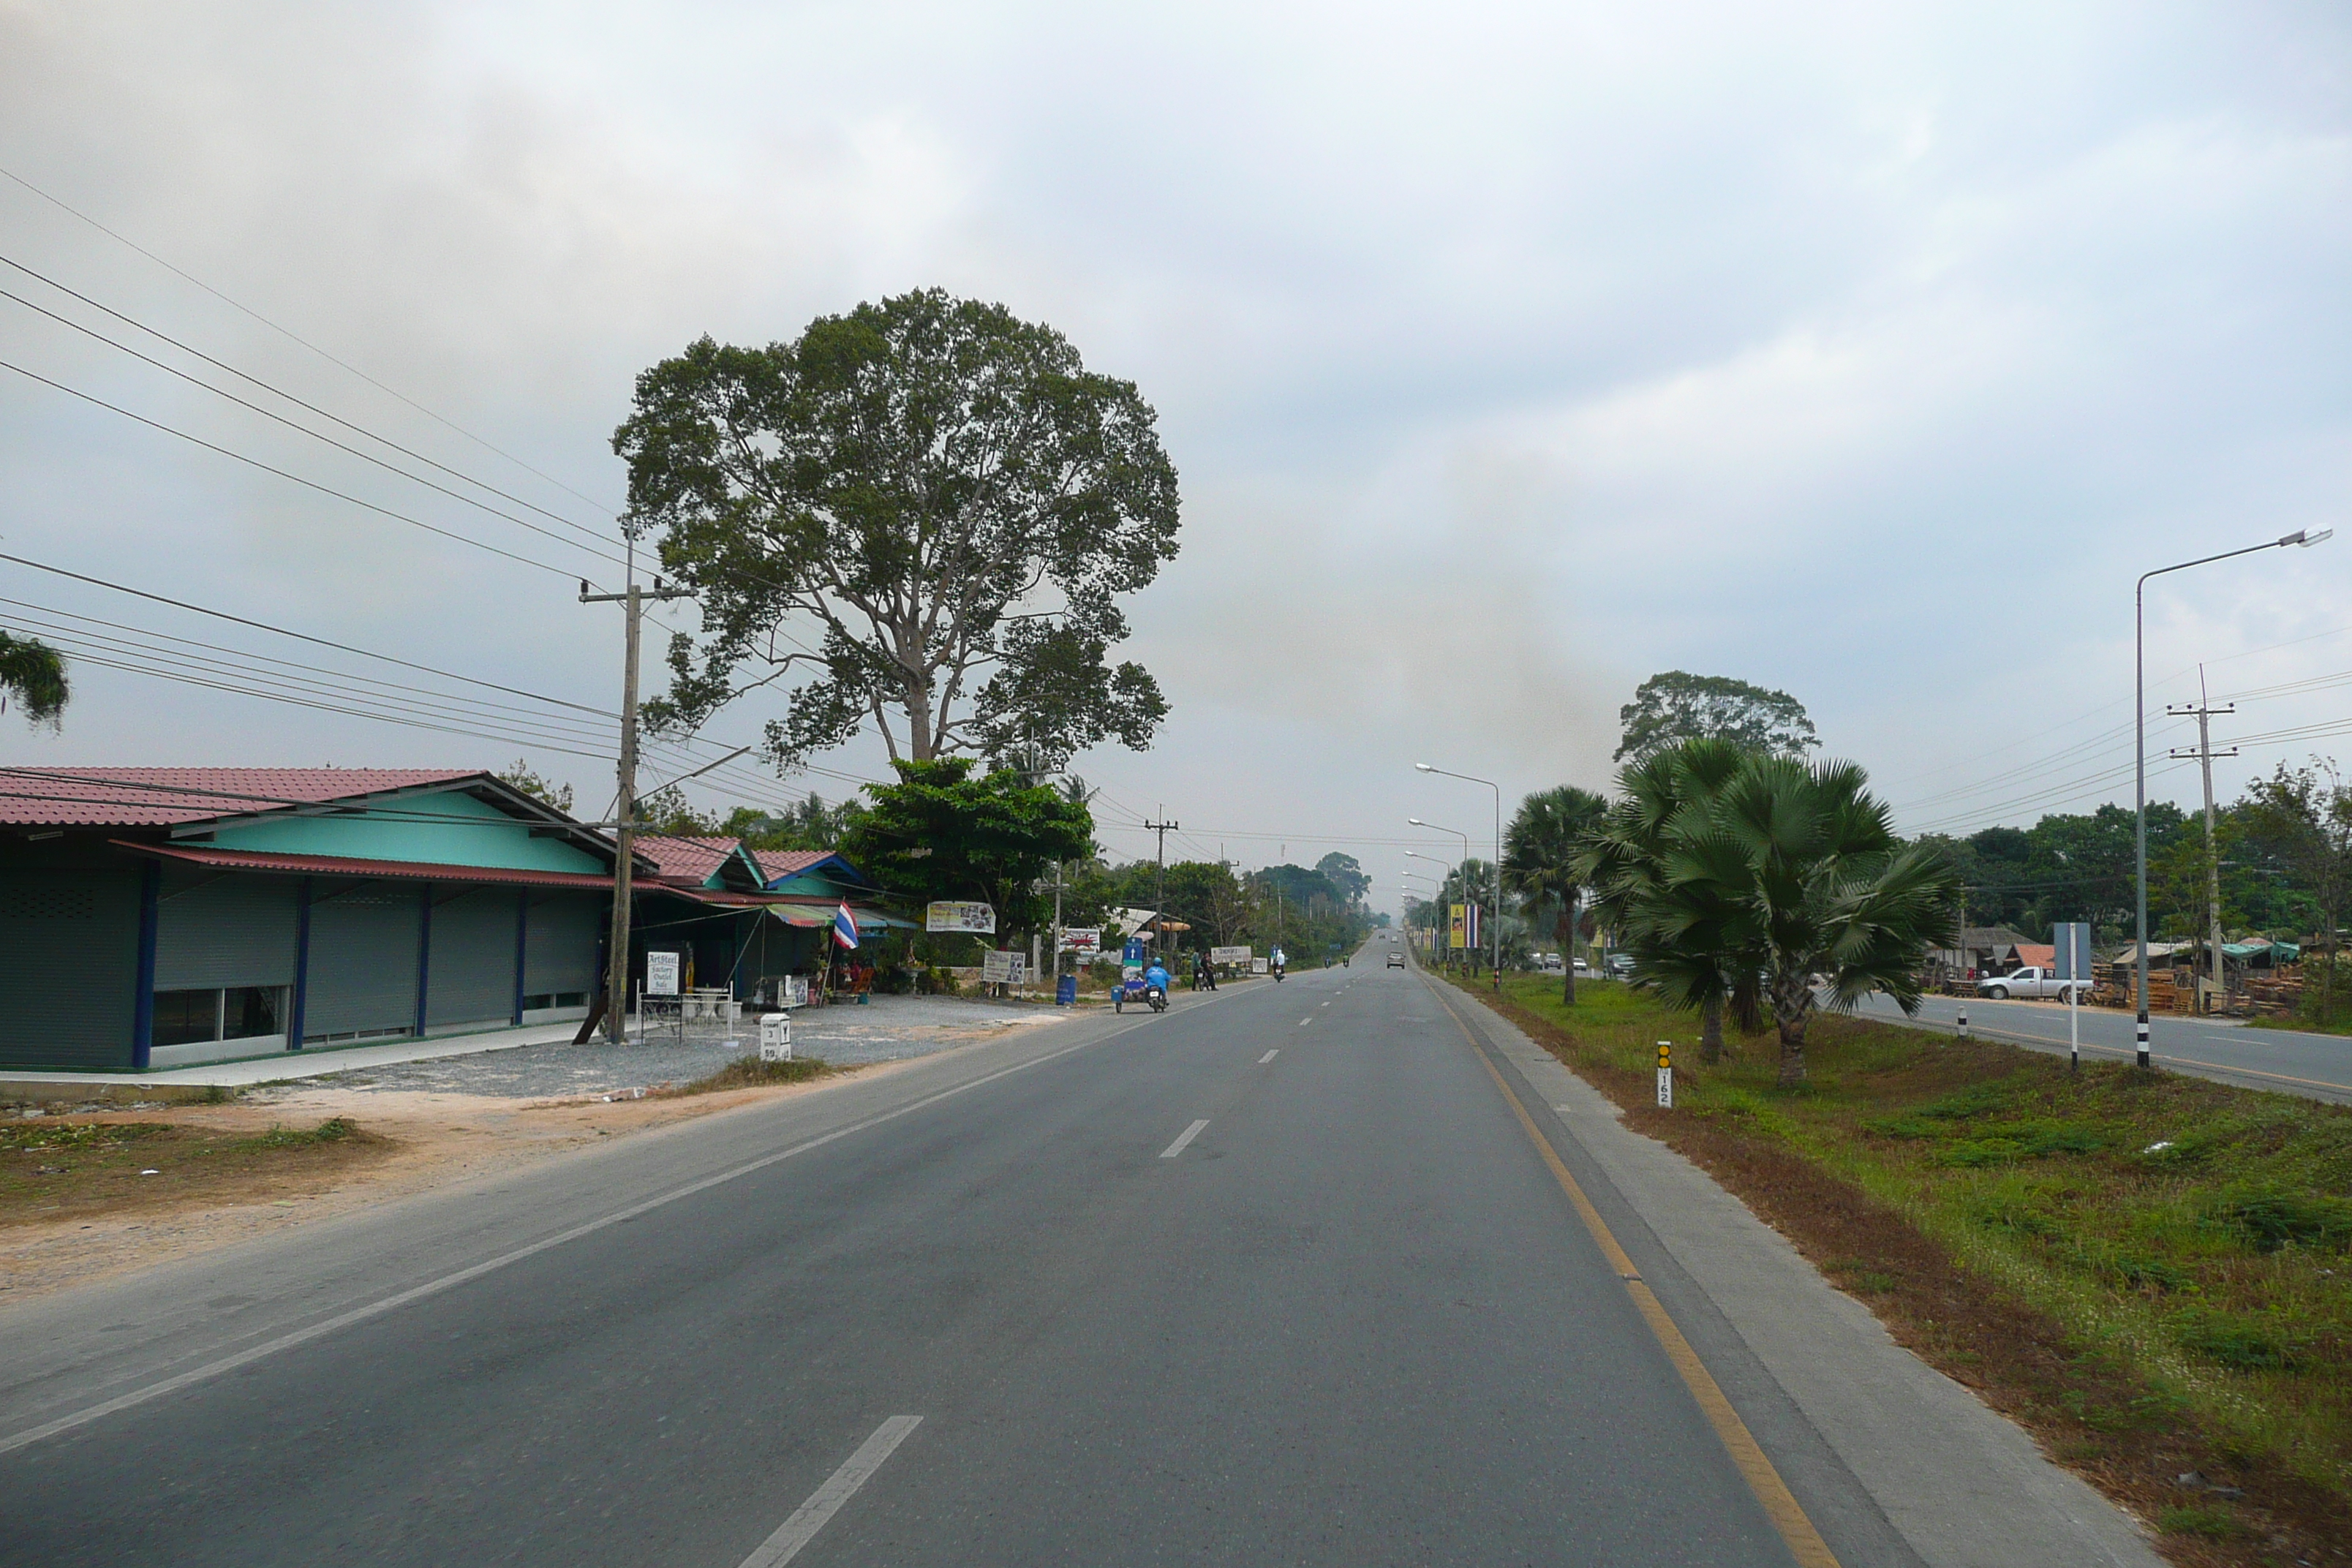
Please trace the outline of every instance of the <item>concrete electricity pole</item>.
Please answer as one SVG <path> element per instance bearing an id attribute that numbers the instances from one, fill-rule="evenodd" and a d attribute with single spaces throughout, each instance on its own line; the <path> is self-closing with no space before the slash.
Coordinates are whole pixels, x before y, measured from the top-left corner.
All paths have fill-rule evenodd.
<path id="1" fill-rule="evenodd" d="M 628 980 L 633 859 L 635 820 L 635 778 L 638 755 L 638 676 L 643 603 L 691 596 L 687 590 L 665 588 L 657 577 L 649 594 L 635 583 L 633 571 L 625 594 L 592 595 L 588 582 L 582 581 L 580 597 L 582 603 L 621 603 L 625 606 L 625 666 L 615 816 L 614 899 L 611 921 L 604 1007 L 606 1038 L 618 1045 L 625 1037 Z"/>
<path id="2" fill-rule="evenodd" d="M 1164 965 L 1166 962 L 1164 900 L 1164 844 L 1166 832 L 1181 829 L 1178 822 L 1147 822 L 1142 826 L 1157 834 L 1155 880 L 1155 909 L 1153 916 L 1155 949 L 1155 955 Z"/>
<path id="3" fill-rule="evenodd" d="M 2168 716 L 2195 716 L 2199 721 L 2200 741 L 2195 748 L 2173 748 L 2168 754 L 2174 759 L 2198 759 L 2201 764 L 2207 865 L 2208 934 L 2211 984 L 2216 994 L 2226 994 L 2219 911 L 2220 900 L 2218 846 L 2211 761 L 2215 756 L 2234 757 L 2240 753 L 2236 746 L 2217 750 L 2210 744 L 2210 716 L 2233 714 L 2234 703 L 2210 706 L 2205 690 L 2203 667 L 2200 665 L 2200 694 L 2199 703 L 2168 705 Z"/>

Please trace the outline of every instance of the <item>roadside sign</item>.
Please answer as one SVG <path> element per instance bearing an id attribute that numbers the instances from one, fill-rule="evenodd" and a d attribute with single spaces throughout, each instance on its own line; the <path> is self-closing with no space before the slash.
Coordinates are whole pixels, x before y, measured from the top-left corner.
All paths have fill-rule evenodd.
<path id="1" fill-rule="evenodd" d="M 2092 979 L 2091 937 L 2092 928 L 2088 922 L 2059 922 L 2053 927 L 2054 962 L 2057 978 L 2061 981 Z"/>
<path id="2" fill-rule="evenodd" d="M 1008 950 L 990 950 L 982 952 L 982 979 L 984 984 L 1020 984 L 1024 983 L 1026 964 L 1025 955 Z"/>
<path id="3" fill-rule="evenodd" d="M 1212 963 L 1217 964 L 1233 964 L 1236 965 L 1249 963 L 1255 955 L 1252 946 L 1244 945 L 1212 946 L 1209 956 Z"/>
<path id="4" fill-rule="evenodd" d="M 1086 953 L 1098 953 L 1101 948 L 1102 928 L 1067 928 L 1063 931 L 1061 951 Z"/>
<path id="5" fill-rule="evenodd" d="M 1269 960 L 1265 957 L 1254 957 L 1251 961 L 1252 972 L 1256 974 L 1265 974 L 1269 973 Z"/>
<path id="6" fill-rule="evenodd" d="M 949 932 L 993 934 L 996 929 L 993 907 L 984 902 L 935 901 L 926 906 L 925 928 L 928 932 Z"/>
<path id="7" fill-rule="evenodd" d="M 1673 1109 L 1673 1080 L 1669 1042 L 1660 1040 L 1657 1044 L 1656 1102 L 1660 1109 Z"/>
<path id="8" fill-rule="evenodd" d="M 655 950 L 647 952 L 645 994 L 652 996 L 676 996 L 680 994 L 681 973 L 681 956 L 678 952 Z"/>

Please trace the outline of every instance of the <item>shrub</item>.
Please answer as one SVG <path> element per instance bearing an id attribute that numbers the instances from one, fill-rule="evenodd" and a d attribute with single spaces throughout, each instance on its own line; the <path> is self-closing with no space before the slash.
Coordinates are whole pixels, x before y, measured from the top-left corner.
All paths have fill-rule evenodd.
<path id="1" fill-rule="evenodd" d="M 2231 1188 L 2219 1194 L 2208 1215 L 2210 1221 L 2241 1232 L 2260 1252 L 2273 1252 L 2289 1244 L 2340 1247 L 2352 1239 L 2352 1203 L 2325 1195 L 2295 1192 L 2276 1184 L 2259 1184 Z"/>

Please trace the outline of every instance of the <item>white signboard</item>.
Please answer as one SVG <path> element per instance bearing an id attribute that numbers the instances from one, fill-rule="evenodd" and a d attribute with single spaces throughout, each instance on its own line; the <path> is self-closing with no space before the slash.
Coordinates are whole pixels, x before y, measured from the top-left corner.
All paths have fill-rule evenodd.
<path id="1" fill-rule="evenodd" d="M 1213 946 L 1210 951 L 1210 961 L 1216 964 L 1246 964 L 1253 961 L 1253 949 L 1247 945 L 1232 946 Z"/>
<path id="2" fill-rule="evenodd" d="M 1100 952 L 1103 932 L 1101 928 L 1067 928 L 1062 933 L 1062 951 L 1087 953 Z"/>
<path id="3" fill-rule="evenodd" d="M 644 994 L 651 996 L 676 996 L 680 994 L 681 975 L 681 955 L 675 952 L 649 951 L 646 955 L 646 977 Z"/>
<path id="4" fill-rule="evenodd" d="M 985 902 L 934 901 L 926 906 L 925 928 L 927 931 L 993 934 L 996 929 L 994 910 Z"/>
<path id="5" fill-rule="evenodd" d="M 780 989 L 781 1004 L 785 1008 L 804 1007 L 808 1005 L 809 977 L 804 975 L 783 976 Z"/>
<path id="6" fill-rule="evenodd" d="M 1269 973 L 1269 960 L 1265 957 L 1254 957 L 1251 961 L 1252 972 L 1256 974 L 1265 974 Z"/>
<path id="7" fill-rule="evenodd" d="M 982 981 L 985 984 L 1021 984 L 1024 983 L 1026 965 L 1025 955 L 1012 951 L 990 950 L 982 954 Z"/>

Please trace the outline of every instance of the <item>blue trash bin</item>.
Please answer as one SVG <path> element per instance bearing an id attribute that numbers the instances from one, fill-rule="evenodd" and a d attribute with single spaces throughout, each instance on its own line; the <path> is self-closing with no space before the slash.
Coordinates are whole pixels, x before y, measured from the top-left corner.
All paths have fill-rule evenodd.
<path id="1" fill-rule="evenodd" d="M 1076 975 L 1062 975 L 1057 979 L 1055 1000 L 1056 1005 L 1075 1005 L 1077 983 Z"/>

